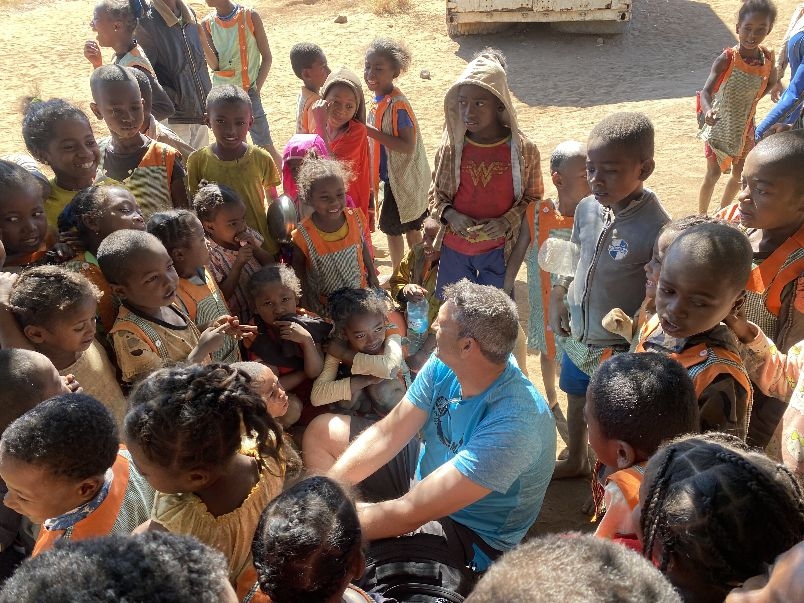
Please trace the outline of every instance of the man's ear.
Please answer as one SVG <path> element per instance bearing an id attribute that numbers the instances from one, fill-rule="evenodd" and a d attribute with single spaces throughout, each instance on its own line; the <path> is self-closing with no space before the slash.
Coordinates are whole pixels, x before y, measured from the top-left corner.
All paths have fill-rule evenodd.
<path id="1" fill-rule="evenodd" d="M 95 102 L 91 102 L 90 105 L 90 109 L 97 119 L 102 120 L 103 120 L 103 117 L 101 113 L 98 108 L 98 106 Z"/>
<path id="2" fill-rule="evenodd" d="M 617 440 L 617 469 L 625 469 L 635 464 L 636 456 L 636 452 L 632 445 L 621 440 Z"/>
<path id="3" fill-rule="evenodd" d="M 561 175 L 558 171 L 555 171 L 551 172 L 551 179 L 553 183 L 556 187 L 560 187 L 563 186 L 563 179 Z"/>
<path id="4" fill-rule="evenodd" d="M 44 328 L 40 326 L 34 325 L 28 325 L 23 328 L 23 333 L 28 340 L 35 344 L 41 344 L 44 339 Z"/>
<path id="5" fill-rule="evenodd" d="M 655 163 L 654 159 L 649 159 L 642 162 L 640 174 L 639 179 L 643 181 L 647 179 L 651 175 L 655 169 Z"/>
<path id="6" fill-rule="evenodd" d="M 469 337 L 463 337 L 458 341 L 458 345 L 459 353 L 463 354 L 467 354 L 471 352 L 473 346 L 477 346 L 479 350 L 479 345 L 477 341 Z"/>

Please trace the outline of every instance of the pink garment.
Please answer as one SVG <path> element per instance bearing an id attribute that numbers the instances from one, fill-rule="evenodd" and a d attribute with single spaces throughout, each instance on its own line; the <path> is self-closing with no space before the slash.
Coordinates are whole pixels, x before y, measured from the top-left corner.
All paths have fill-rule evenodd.
<path id="1" fill-rule="evenodd" d="M 290 167 L 287 163 L 289 159 L 302 159 L 306 157 L 310 151 L 315 151 L 316 155 L 321 158 L 330 158 L 324 141 L 318 134 L 295 134 L 289 140 L 283 152 L 282 179 L 284 193 L 290 197 L 294 202 L 300 215 L 302 215 L 299 205 L 298 192 L 298 186 L 291 173 Z M 346 206 L 350 208 L 354 208 L 355 204 L 351 196 L 346 194 Z"/>

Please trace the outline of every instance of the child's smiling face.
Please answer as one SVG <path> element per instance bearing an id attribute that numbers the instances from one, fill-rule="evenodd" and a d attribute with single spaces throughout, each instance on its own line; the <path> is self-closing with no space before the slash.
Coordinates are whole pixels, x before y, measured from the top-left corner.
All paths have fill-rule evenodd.
<path id="1" fill-rule="evenodd" d="M 57 181 L 62 187 L 74 190 L 89 187 L 94 181 L 100 159 L 100 152 L 95 138 L 89 123 L 83 120 L 69 119 L 63 119 L 55 122 L 51 131 L 51 137 L 40 159 L 52 168 L 56 176 Z"/>
<path id="2" fill-rule="evenodd" d="M 736 31 L 740 43 L 741 49 L 750 50 L 756 50 L 771 31 L 773 23 L 770 17 L 767 13 L 755 12 L 750 12 L 737 24 Z"/>
<path id="3" fill-rule="evenodd" d="M 139 207 L 131 192 L 122 187 L 114 186 L 106 190 L 106 195 L 98 216 L 90 218 L 87 225 L 92 229 L 97 231 L 100 238 L 104 238 L 113 232 L 127 229 L 144 231 L 146 227 Z"/>
<path id="4" fill-rule="evenodd" d="M 351 317 L 348 321 L 344 333 L 353 351 L 373 355 L 377 355 L 382 353 L 384 343 L 386 334 L 386 321 L 385 316 L 374 314 L 359 314 Z"/>
<path id="5" fill-rule="evenodd" d="M 44 211 L 44 204 L 40 195 L 33 192 L 19 191 L 12 191 L 4 196 L 3 201 L 0 205 L 0 236 L 8 256 L 13 256 L 29 254 L 39 250 L 43 243 L 47 232 L 47 221 Z"/>
<path id="6" fill-rule="evenodd" d="M 344 127 L 349 121 L 355 117 L 358 107 L 358 100 L 353 90 L 348 86 L 344 84 L 335 84 L 330 87 L 325 97 L 328 104 L 328 124 L 331 129 L 338 130 Z"/>
<path id="7" fill-rule="evenodd" d="M 316 181 L 312 186 L 309 195 L 309 199 L 308 203 L 312 206 L 316 215 L 325 221 L 339 221 L 342 217 L 346 203 L 344 182 L 336 176 L 330 176 Z"/>
<path id="8" fill-rule="evenodd" d="M 97 33 L 96 38 L 99 46 L 104 47 L 109 47 L 113 45 L 115 36 L 115 26 L 116 22 L 109 13 L 103 6 L 98 6 L 94 9 L 93 18 L 90 23 L 91 30 Z"/>
<path id="9" fill-rule="evenodd" d="M 207 122 L 212 131 L 219 148 L 225 151 L 232 152 L 240 151 L 245 143 L 249 129 L 253 123 L 253 119 L 251 106 L 243 101 L 222 101 L 212 104 L 208 109 Z"/>
<path id="10" fill-rule="evenodd" d="M 366 55 L 364 69 L 364 78 L 367 85 L 368 89 L 376 94 L 387 94 L 393 90 L 393 82 L 395 78 L 399 76 L 399 71 L 395 67 L 387 55 L 375 52 Z"/>

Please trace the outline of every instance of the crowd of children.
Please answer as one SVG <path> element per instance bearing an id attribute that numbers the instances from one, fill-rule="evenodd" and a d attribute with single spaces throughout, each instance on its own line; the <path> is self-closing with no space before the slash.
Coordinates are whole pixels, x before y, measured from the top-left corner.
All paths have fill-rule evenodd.
<path id="1" fill-rule="evenodd" d="M 97 38 L 83 47 L 93 69 L 85 92 L 75 99 L 27 100 L 21 131 L 28 153 L 0 160 L 0 473 L 0 578 L 0 601 L 93 600 L 98 581 L 109 582 L 121 600 L 229 601 L 403 601 L 399 585 L 379 589 L 377 567 L 368 593 L 361 529 L 352 492 L 327 477 L 304 477 L 298 443 L 311 419 L 326 411 L 376 419 L 392 413 L 432 354 L 439 355 L 438 316 L 444 289 L 462 279 L 515 293 L 517 272 L 527 262 L 528 334 L 521 330 L 514 356 L 525 372 L 525 345 L 540 356 L 544 391 L 566 447 L 552 477 L 591 476 L 597 540 L 575 534 L 528 543 L 502 556 L 467 601 L 631 600 L 636 601 L 738 601 L 769 565 L 779 601 L 804 597 L 804 500 L 799 479 L 804 478 L 804 133 L 775 126 L 755 134 L 755 105 L 766 92 L 779 93 L 773 52 L 761 45 L 777 18 L 771 0 L 744 0 L 735 25 L 739 43 L 718 57 L 699 96 L 699 121 L 709 166 L 699 196 L 700 215 L 673 219 L 645 183 L 654 170 L 654 126 L 644 113 L 613 113 L 592 128 L 586 142 L 565 141 L 550 155 L 549 174 L 557 195 L 545 198 L 539 148 L 522 132 L 509 91 L 505 56 L 493 48 L 480 51 L 444 95 L 444 132 L 434 157 L 428 158 L 413 105 L 394 83 L 413 61 L 404 43 L 379 37 L 366 47 L 363 81 L 347 66 L 330 70 L 324 50 L 309 41 L 292 46 L 289 67 L 303 83 L 295 112 L 296 133 L 278 153 L 261 99 L 273 58 L 260 14 L 227 0 L 206 0 L 214 12 L 199 21 L 182 1 L 101 0 L 91 19 Z M 215 141 L 184 140 L 159 119 L 195 128 L 175 99 L 175 83 L 137 41 L 138 20 L 165 10 L 193 34 L 194 56 L 205 58 L 213 83 L 200 108 Z M 386 235 L 393 272 L 384 290 L 380 285 L 371 235 L 376 225 Z M 731 169 L 720 213 L 706 216 L 715 181 Z M 799 78 L 800 19 L 791 21 L 789 61 Z M 87 116 L 74 103 L 85 101 L 110 134 L 97 141 Z M 161 554 L 166 574 L 143 568 L 138 586 L 129 574 Z M 569 403 L 565 419 L 558 403 L 556 378 Z M 602 594 L 616 586 L 631 591 L 631 599 Z M 442 583 L 443 600 L 464 600 Z M 75 585 L 71 596 L 56 589 L 68 580 Z M 277 229 L 270 208 L 283 207 Z M 105 66 L 101 48 L 114 50 Z"/>

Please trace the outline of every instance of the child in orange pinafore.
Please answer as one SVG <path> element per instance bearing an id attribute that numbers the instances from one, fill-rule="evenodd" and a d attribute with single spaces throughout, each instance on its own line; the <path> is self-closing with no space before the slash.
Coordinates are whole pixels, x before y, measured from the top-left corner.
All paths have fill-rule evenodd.
<path id="1" fill-rule="evenodd" d="M 699 213 L 706 214 L 716 184 L 721 174 L 731 170 L 731 176 L 724 190 L 721 208 L 731 203 L 739 189 L 744 159 L 754 145 L 754 119 L 757 103 L 774 85 L 778 79 L 772 51 L 760 46 L 773 27 L 776 15 L 776 6 L 769 0 L 746 0 L 740 7 L 736 29 L 740 44 L 724 51 L 716 60 L 699 98 L 699 119 L 703 121 L 699 136 L 706 144 L 707 171 L 699 193 Z"/>

